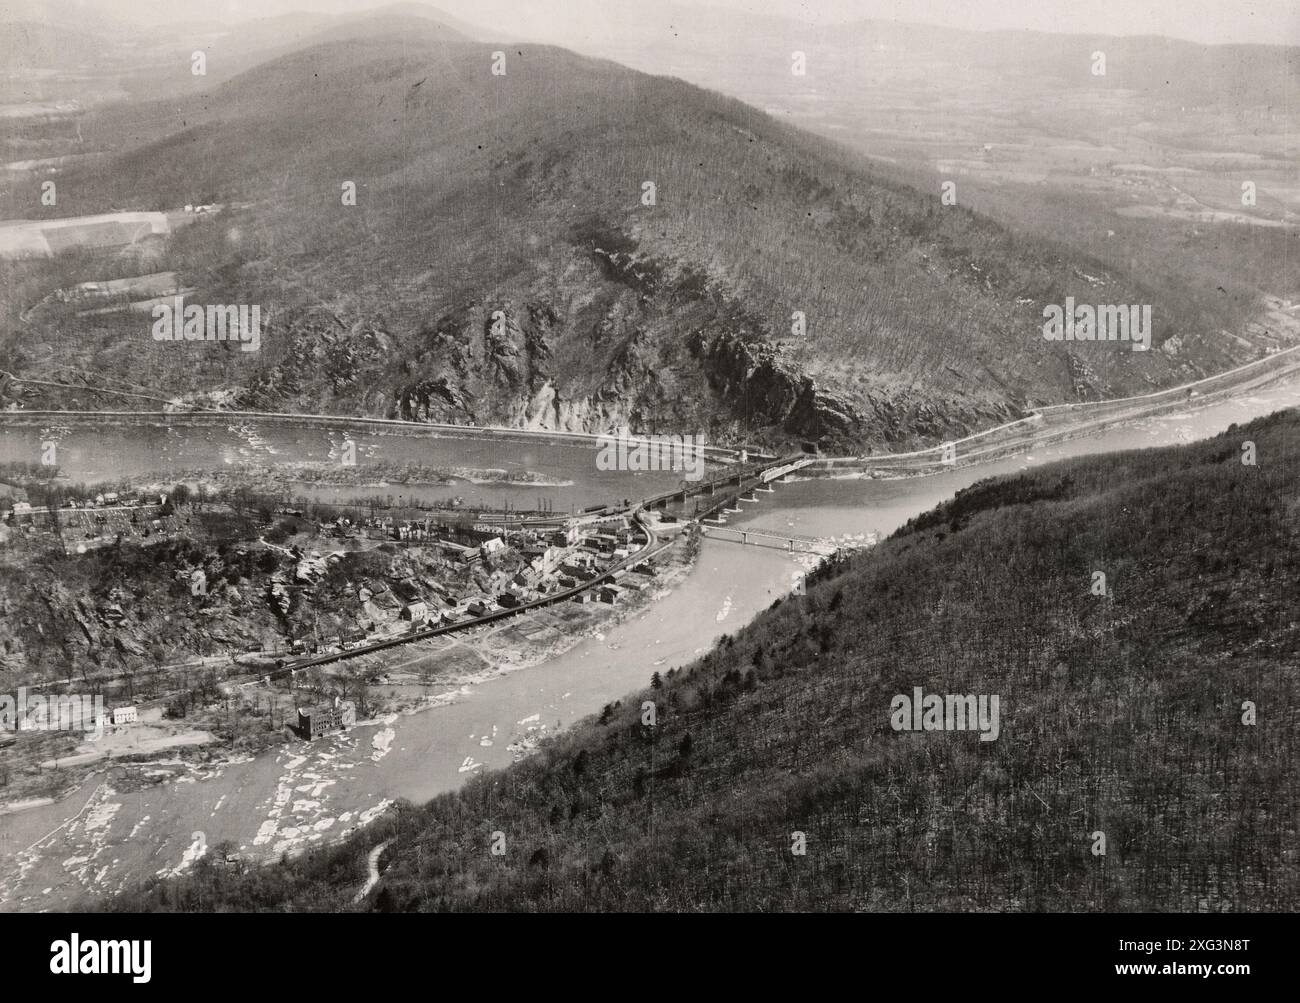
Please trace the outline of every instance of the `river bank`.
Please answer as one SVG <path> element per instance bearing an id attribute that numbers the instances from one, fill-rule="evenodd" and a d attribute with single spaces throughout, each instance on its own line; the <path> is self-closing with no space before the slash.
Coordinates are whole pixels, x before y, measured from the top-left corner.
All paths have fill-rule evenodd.
<path id="1" fill-rule="evenodd" d="M 112 894 L 128 883 L 175 870 L 194 858 L 192 833 L 201 832 L 208 847 L 225 842 L 263 860 L 323 843 L 373 819 L 398 797 L 418 802 L 456 788 L 476 772 L 506 766 L 542 738 L 647 685 L 651 673 L 686 664 L 784 593 L 806 568 L 787 552 L 706 539 L 693 568 L 651 605 L 520 672 L 472 664 L 447 679 L 442 701 L 418 713 L 392 715 L 314 744 L 282 746 L 273 754 L 173 776 L 151 790 L 123 791 L 107 783 L 88 794 L 89 780 L 72 797 L 0 819 L 0 849 L 11 865 L 0 882 L 0 902 L 5 909 L 64 908 L 81 898 Z M 781 485 L 729 519 L 729 524 L 769 527 L 821 538 L 883 535 L 977 480 L 1074 455 L 1190 442 L 1280 408 L 1300 405 L 1300 384 L 1289 384 L 1195 411 L 1145 419 L 1090 439 L 1060 443 L 1036 452 L 919 478 L 849 481 L 810 479 Z M 410 648 L 403 668 L 414 673 L 440 653 Z"/>

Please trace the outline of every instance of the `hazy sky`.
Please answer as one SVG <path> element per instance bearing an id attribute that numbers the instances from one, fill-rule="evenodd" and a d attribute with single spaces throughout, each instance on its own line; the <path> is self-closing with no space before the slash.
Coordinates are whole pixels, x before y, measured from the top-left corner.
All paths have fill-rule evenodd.
<path id="1" fill-rule="evenodd" d="M 1125 35 L 1160 34 L 1203 42 L 1247 42 L 1300 45 L 1300 0 L 708 0 L 708 4 L 823 23 L 875 18 L 934 23 L 970 29 L 990 28 Z M 665 7 L 652 0 L 442 0 L 431 5 L 472 23 L 512 28 L 518 37 L 590 37 L 615 6 L 624 17 L 662 19 Z M 8 17 L 48 1 L 64 7 L 85 7 L 148 22 L 202 19 L 240 20 L 302 10 L 339 12 L 363 10 L 385 5 L 382 0 L 0 0 L 0 10 Z M 682 5 L 704 6 L 687 0 Z"/>

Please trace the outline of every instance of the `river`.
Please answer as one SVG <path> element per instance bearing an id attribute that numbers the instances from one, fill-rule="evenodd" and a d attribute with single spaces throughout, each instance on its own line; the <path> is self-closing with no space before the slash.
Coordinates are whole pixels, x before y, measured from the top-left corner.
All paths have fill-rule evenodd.
<path id="1" fill-rule="evenodd" d="M 388 496 L 410 502 L 446 502 L 459 495 L 470 508 L 535 508 L 537 498 L 545 498 L 558 514 L 618 499 L 643 497 L 678 486 L 684 474 L 667 471 L 632 472 L 597 469 L 595 446 L 519 441 L 416 433 L 412 431 L 362 431 L 274 424 L 240 419 L 225 426 L 172 424 L 104 426 L 55 420 L 42 427 L 24 424 L 6 426 L 0 412 L 0 461 L 41 462 L 46 443 L 54 443 L 53 460 L 71 482 L 89 485 L 156 474 L 165 483 L 175 472 L 249 468 L 285 469 L 292 463 L 342 467 L 346 440 L 354 444 L 356 477 L 370 484 L 394 465 L 413 464 L 440 470 L 494 471 L 516 476 L 531 472 L 543 475 L 547 483 L 475 482 L 484 478 L 457 478 L 453 483 L 346 487 L 319 483 L 294 485 L 293 493 L 329 503 L 353 497 Z M 367 477 L 368 466 L 376 470 L 375 478 Z"/>
<path id="2" fill-rule="evenodd" d="M 510 744 L 548 735 L 647 684 L 652 673 L 685 664 L 708 648 L 719 635 L 737 630 L 789 589 L 810 558 L 770 549 L 707 539 L 691 572 L 653 603 L 536 666 L 510 671 L 496 667 L 451 682 L 438 707 L 356 727 L 346 735 L 284 746 L 275 752 L 196 775 L 173 764 L 169 780 L 138 793 L 119 793 L 112 772 L 91 777 L 74 795 L 56 803 L 0 816 L 0 852 L 7 864 L 0 876 L 0 909 L 23 911 L 66 908 L 80 899 L 115 893 L 135 881 L 187 865 L 201 846 L 231 840 L 247 852 L 267 858 L 329 839 L 371 818 L 398 797 L 419 802 L 456 788 L 472 776 L 511 762 Z M 1192 442 L 1280 408 L 1300 406 L 1300 381 L 1183 414 L 1157 417 L 1017 457 L 926 477 L 887 481 L 810 479 L 783 484 L 729 518 L 729 525 L 747 525 L 821 537 L 864 539 L 872 532 L 883 536 L 976 480 L 1076 455 Z M 544 459 L 524 446 L 492 446 L 490 463 L 476 442 L 455 456 L 456 465 L 543 468 Z M 65 438 L 87 457 L 84 472 L 108 467 L 106 450 L 119 448 L 119 431 L 69 430 Z M 590 484 L 583 476 L 584 461 L 568 456 L 574 503 L 595 497 L 611 483 Z M 110 467 L 118 477 L 127 465 L 158 471 L 160 454 L 135 451 Z M 187 446 L 170 454 L 178 469 L 199 465 Z M 658 475 L 631 475 L 637 496 Z M 421 657 L 415 646 L 402 650 L 402 662 Z M 273 433 L 253 432 L 276 449 Z"/>

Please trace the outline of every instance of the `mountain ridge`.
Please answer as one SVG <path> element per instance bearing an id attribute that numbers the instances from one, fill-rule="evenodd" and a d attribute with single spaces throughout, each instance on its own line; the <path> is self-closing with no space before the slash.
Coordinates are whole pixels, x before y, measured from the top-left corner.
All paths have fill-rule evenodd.
<path id="1" fill-rule="evenodd" d="M 233 385 L 244 405 L 481 423 L 508 420 L 583 431 L 678 426 L 723 440 L 810 441 L 835 451 L 936 441 L 1009 419 L 1036 403 L 1123 395 L 1185 380 L 1242 361 L 1243 348 L 1219 336 L 1216 300 L 1190 289 L 1149 290 L 1143 281 L 1062 247 L 1015 236 L 995 223 L 891 180 L 844 148 L 786 125 L 732 98 L 547 46 L 505 51 L 506 76 L 492 75 L 495 45 L 447 38 L 427 30 L 312 46 L 257 66 L 201 96 L 107 110 L 86 124 L 86 135 L 122 150 L 106 167 L 73 167 L 55 214 L 80 214 L 90 207 L 171 209 L 183 203 L 230 202 L 229 224 L 183 230 L 153 268 L 176 267 L 209 299 L 263 302 L 279 326 L 257 359 L 231 359 L 180 346 L 170 357 L 125 353 L 156 384 L 194 395 Z M 1094 346 L 1044 344 L 1039 311 L 1069 295 L 1088 302 L 1157 302 L 1154 349 L 1142 356 Z M 112 341 L 133 338 L 121 321 L 96 321 L 92 331 L 57 337 L 88 371 L 120 371 Z M 357 186 L 357 206 L 345 206 L 337 193 L 346 181 Z M 431 392 L 454 373 L 454 393 Z M 641 204 L 648 183 L 656 186 L 655 205 Z"/>

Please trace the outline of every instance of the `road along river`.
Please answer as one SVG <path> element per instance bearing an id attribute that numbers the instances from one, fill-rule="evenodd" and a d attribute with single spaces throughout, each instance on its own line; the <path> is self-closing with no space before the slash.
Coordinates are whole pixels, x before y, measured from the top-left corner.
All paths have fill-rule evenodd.
<path id="1" fill-rule="evenodd" d="M 373 818 L 397 797 L 420 801 L 455 788 L 477 773 L 509 764 L 520 749 L 647 684 L 652 673 L 688 663 L 724 633 L 734 632 L 787 590 L 811 558 L 776 550 L 706 539 L 694 569 L 653 603 L 601 632 L 582 638 L 571 650 L 526 669 L 500 665 L 448 681 L 437 707 L 359 726 L 342 736 L 285 745 L 274 753 L 195 773 L 176 762 L 157 764 L 161 784 L 136 793 L 117 792 L 113 769 L 94 775 L 63 801 L 0 815 L 0 909 L 23 911 L 66 908 L 80 899 L 111 894 L 138 880 L 186 867 L 203 848 L 230 839 L 250 854 L 270 858 L 333 838 Z M 781 485 L 728 518 L 728 523 L 844 540 L 885 534 L 976 480 L 1076 455 L 1191 442 L 1280 408 L 1300 406 L 1300 383 L 1294 381 L 1188 413 L 1164 415 L 1022 456 L 928 476 L 895 480 L 809 479 Z M 415 645 L 393 654 L 394 661 L 416 664 L 428 652 Z M 658 488 L 640 475 L 634 485 L 639 496 Z M 503 466 L 507 459 L 499 446 L 492 465 Z"/>

